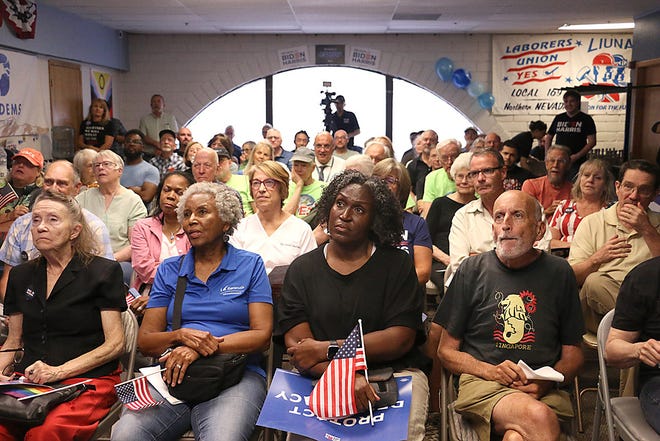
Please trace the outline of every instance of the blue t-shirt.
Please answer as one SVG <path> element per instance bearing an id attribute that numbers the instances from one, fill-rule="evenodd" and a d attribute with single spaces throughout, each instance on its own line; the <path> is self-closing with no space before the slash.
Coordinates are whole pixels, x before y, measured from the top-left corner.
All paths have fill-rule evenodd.
<path id="1" fill-rule="evenodd" d="M 167 331 L 171 331 L 176 286 L 178 275 L 186 276 L 188 280 L 182 307 L 181 327 L 206 331 L 218 337 L 250 329 L 249 320 L 248 304 L 256 302 L 272 304 L 271 288 L 262 259 L 259 255 L 226 244 L 227 252 L 220 265 L 209 277 L 205 284 L 194 275 L 194 250 L 192 249 L 186 254 L 179 269 L 179 256 L 168 258 L 160 264 L 155 277 L 147 308 L 167 307 Z M 252 354 L 248 360 L 248 368 L 263 375 L 263 370 L 259 367 L 260 354 Z"/>
<path id="2" fill-rule="evenodd" d="M 154 166 L 145 161 L 141 161 L 139 164 L 133 165 L 125 165 L 120 180 L 120 184 L 125 187 L 135 187 L 133 186 L 141 187 L 145 182 L 149 182 L 158 185 L 160 181 L 160 171 Z"/>
<path id="3" fill-rule="evenodd" d="M 432 242 L 428 226 L 423 218 L 419 216 L 406 211 L 404 211 L 403 220 L 403 232 L 401 241 L 398 248 L 407 252 L 414 261 L 414 246 L 424 246 L 432 249 Z"/>

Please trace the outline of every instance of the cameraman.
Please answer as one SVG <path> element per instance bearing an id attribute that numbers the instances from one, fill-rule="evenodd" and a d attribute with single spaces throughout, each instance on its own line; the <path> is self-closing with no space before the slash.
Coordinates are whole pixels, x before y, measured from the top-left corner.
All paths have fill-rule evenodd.
<path id="1" fill-rule="evenodd" d="M 354 113 L 344 110 L 345 99 L 342 95 L 338 95 L 334 101 L 336 108 L 336 112 L 332 114 L 332 121 L 333 133 L 341 129 L 346 131 L 349 139 L 347 147 L 360 153 L 362 152 L 362 149 L 358 147 L 354 147 L 354 137 L 360 134 L 360 127 L 356 116 Z"/>

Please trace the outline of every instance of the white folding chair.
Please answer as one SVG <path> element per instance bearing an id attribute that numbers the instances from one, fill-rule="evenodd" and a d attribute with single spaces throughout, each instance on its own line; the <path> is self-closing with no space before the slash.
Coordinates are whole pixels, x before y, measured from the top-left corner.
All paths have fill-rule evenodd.
<path id="1" fill-rule="evenodd" d="M 605 315 L 599 324 L 597 336 L 599 370 L 598 397 L 595 409 L 592 441 L 598 441 L 600 433 L 601 414 L 605 413 L 609 441 L 615 441 L 615 430 L 624 441 L 660 441 L 660 437 L 645 420 L 637 397 L 620 397 L 610 398 L 608 377 L 605 356 L 605 346 L 614 315 L 614 309 Z"/>

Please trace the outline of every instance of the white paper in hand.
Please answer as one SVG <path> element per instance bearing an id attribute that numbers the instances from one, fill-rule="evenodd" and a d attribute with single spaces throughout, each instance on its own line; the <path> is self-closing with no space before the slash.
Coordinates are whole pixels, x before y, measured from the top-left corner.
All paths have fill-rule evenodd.
<path id="1" fill-rule="evenodd" d="M 519 360 L 518 365 L 523 371 L 525 375 L 528 380 L 546 380 L 558 382 L 563 382 L 564 378 L 563 374 L 557 371 L 553 368 L 549 366 L 545 366 L 535 370 L 531 369 L 523 360 Z"/>
<path id="2" fill-rule="evenodd" d="M 184 402 L 174 397 L 169 394 L 167 386 L 162 378 L 161 367 L 158 365 L 155 366 L 151 366 L 145 367 L 139 369 L 142 374 L 146 376 L 150 384 L 158 391 L 161 396 L 167 400 L 170 404 L 174 405 L 179 404 Z"/>

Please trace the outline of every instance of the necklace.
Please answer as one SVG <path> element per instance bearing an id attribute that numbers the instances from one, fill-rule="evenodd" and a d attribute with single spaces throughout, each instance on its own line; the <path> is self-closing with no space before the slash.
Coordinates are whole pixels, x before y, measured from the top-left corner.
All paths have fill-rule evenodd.
<path id="1" fill-rule="evenodd" d="M 169 234 L 169 240 L 170 242 L 174 242 L 175 238 L 175 234 L 179 231 L 180 227 L 181 226 L 177 224 L 174 230 L 169 232 L 166 229 L 164 225 L 163 228 L 163 234 L 167 237 Z"/>

